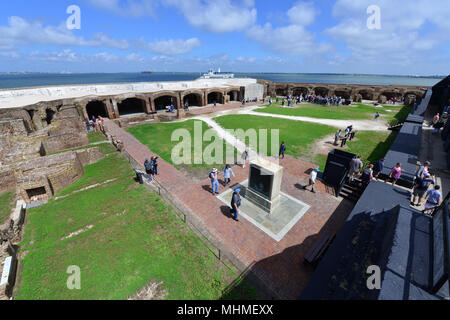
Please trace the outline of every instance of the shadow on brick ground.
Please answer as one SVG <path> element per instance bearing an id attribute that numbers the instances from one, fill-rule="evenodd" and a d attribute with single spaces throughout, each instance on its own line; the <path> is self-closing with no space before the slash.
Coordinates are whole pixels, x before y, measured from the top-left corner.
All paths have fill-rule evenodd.
<path id="1" fill-rule="evenodd" d="M 336 234 L 342 226 L 355 205 L 347 200 L 343 200 L 330 217 L 319 233 L 309 236 L 300 244 L 287 248 L 281 253 L 256 262 L 249 267 L 225 289 L 221 298 L 223 300 L 246 299 L 254 299 L 254 296 L 248 296 L 250 283 L 258 293 L 257 299 L 266 300 L 297 300 L 311 278 L 314 272 L 315 268 L 308 264 L 304 263 L 304 258 L 316 241 L 324 235 L 332 236 Z M 229 212 L 229 208 L 224 208 L 224 212 Z"/>

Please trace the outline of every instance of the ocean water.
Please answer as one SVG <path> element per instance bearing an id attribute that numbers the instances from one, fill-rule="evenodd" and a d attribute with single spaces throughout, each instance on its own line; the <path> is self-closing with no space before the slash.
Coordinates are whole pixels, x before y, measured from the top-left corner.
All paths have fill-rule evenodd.
<path id="1" fill-rule="evenodd" d="M 90 73 L 58 74 L 48 73 L 0 74 L 0 89 L 66 85 L 93 84 L 124 83 L 151 82 L 180 81 L 187 81 L 194 80 L 200 77 L 202 73 L 194 73 L 156 72 L 151 74 L 135 73 Z M 402 85 L 433 86 L 443 78 L 436 77 L 391 76 L 387 75 L 364 75 L 342 74 L 317 74 L 295 73 L 236 73 L 236 77 L 244 77 L 262 79 L 278 82 L 314 83 L 323 84 L 357 84 L 380 85 Z"/>

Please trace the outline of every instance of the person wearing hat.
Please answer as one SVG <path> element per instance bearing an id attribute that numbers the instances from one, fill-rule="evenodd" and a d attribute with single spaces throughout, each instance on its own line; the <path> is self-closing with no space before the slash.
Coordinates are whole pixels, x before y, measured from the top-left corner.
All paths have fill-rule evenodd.
<path id="1" fill-rule="evenodd" d="M 236 189 L 233 194 L 231 202 L 231 213 L 235 214 L 234 215 L 234 220 L 238 222 L 239 220 L 239 208 L 241 205 L 240 189 Z"/>
<path id="2" fill-rule="evenodd" d="M 210 181 L 211 179 L 212 189 L 212 195 L 219 194 L 219 187 L 218 174 L 218 170 L 215 168 L 213 168 L 209 175 Z"/>
<path id="3" fill-rule="evenodd" d="M 317 177 L 319 170 L 320 169 L 316 168 L 311 172 L 309 179 L 309 183 L 308 185 L 303 187 L 304 190 L 307 190 L 307 187 L 312 186 L 311 191 L 312 193 L 316 193 L 315 189 L 314 191 L 314 186 L 316 182 Z"/>

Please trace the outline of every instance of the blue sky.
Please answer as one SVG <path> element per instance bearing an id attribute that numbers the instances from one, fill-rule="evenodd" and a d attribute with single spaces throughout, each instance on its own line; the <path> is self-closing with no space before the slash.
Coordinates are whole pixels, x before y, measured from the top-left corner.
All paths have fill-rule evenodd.
<path id="1" fill-rule="evenodd" d="M 0 1 L 0 72 L 23 71 L 62 72 L 130 72 L 146 70 L 164 71 L 197 72 L 220 67 L 224 70 L 238 72 L 292 72 L 442 75 L 450 73 L 450 4 L 440 0 L 308 0 L 302 1 L 281 0 L 275 1 L 249 0 L 44 0 Z M 81 30 L 69 30 L 65 24 L 69 16 L 66 11 L 70 5 L 77 5 L 81 11 Z M 367 27 L 367 9 L 371 4 L 380 7 L 381 19 L 380 29 L 372 30 Z"/>

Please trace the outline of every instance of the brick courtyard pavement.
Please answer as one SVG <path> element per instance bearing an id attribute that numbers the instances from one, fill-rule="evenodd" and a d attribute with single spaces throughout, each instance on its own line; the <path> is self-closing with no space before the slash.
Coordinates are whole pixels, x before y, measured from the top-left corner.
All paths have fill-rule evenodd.
<path id="1" fill-rule="evenodd" d="M 340 229 L 351 210 L 352 206 L 346 202 L 341 203 L 334 197 L 326 192 L 325 186 L 319 182 L 317 186 L 318 193 L 314 194 L 308 191 L 300 190 L 301 185 L 308 181 L 308 174 L 313 165 L 300 161 L 288 156 L 280 163 L 285 169 L 282 184 L 282 191 L 312 207 L 279 243 L 242 217 L 238 223 L 231 218 L 228 207 L 210 193 L 210 182 L 205 171 L 205 181 L 196 182 L 188 178 L 184 174 L 162 159 L 159 160 L 159 171 L 158 182 L 175 198 L 196 214 L 203 228 L 205 228 L 243 264 L 261 279 L 282 299 L 297 299 L 313 273 L 313 269 L 303 264 L 303 257 L 315 241 L 323 234 L 334 234 Z M 138 163 L 143 164 L 146 158 L 150 158 L 154 154 L 130 134 L 117 126 L 110 120 L 105 119 L 105 126 L 108 132 L 124 142 L 125 149 Z M 236 175 L 231 184 L 241 182 L 248 178 L 248 166 L 245 170 L 238 166 L 232 167 Z M 226 191 L 222 185 L 220 193 Z"/>

